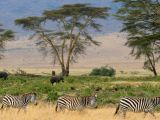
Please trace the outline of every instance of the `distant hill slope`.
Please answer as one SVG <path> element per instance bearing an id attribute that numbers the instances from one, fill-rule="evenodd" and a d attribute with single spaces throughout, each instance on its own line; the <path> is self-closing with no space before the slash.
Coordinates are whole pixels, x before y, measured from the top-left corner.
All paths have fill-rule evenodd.
<path id="1" fill-rule="evenodd" d="M 130 50 L 128 47 L 124 46 L 124 44 L 126 40 L 126 35 L 121 33 L 111 33 L 109 34 L 95 37 L 96 40 L 102 43 L 100 47 L 93 47 L 88 49 L 85 56 L 80 57 L 80 58 L 77 63 L 73 64 L 72 67 L 75 68 L 91 68 L 108 64 L 120 70 L 123 69 L 134 69 L 134 70 L 142 68 L 143 62 L 142 60 L 134 60 L 129 54 Z M 37 67 L 44 68 L 52 68 L 52 59 L 49 55 L 45 58 L 44 58 L 35 45 L 33 40 L 28 40 L 27 38 L 29 37 L 22 37 L 18 39 L 18 40 L 10 42 L 6 45 L 7 50 L 6 50 L 4 59 L 0 61 L 0 66 L 4 68 L 19 68 L 17 67 L 24 68 L 39 68 Z"/>

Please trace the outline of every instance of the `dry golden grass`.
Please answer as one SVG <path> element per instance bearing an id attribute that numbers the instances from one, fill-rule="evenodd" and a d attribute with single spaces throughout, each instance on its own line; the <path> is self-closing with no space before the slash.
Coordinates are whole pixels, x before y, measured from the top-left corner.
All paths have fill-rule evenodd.
<path id="1" fill-rule="evenodd" d="M 56 113 L 54 109 L 55 109 L 55 106 L 44 103 L 42 103 L 37 106 L 33 106 L 29 105 L 29 106 L 26 113 L 22 110 L 18 113 L 17 114 L 17 109 L 8 109 L 7 111 L 5 110 L 2 112 L 0 112 L 1 113 L 0 118 L 0 120 L 123 120 L 123 119 L 122 115 L 118 115 L 115 117 L 113 117 L 114 111 L 115 113 L 115 108 L 107 107 L 95 109 L 85 109 L 85 110 L 81 112 L 77 111 L 70 111 L 60 112 Z M 144 119 L 143 113 L 134 113 L 128 112 L 127 115 L 126 120 L 140 120 Z M 149 113 L 144 120 L 154 120 L 154 116 L 153 118 Z M 155 116 L 156 114 L 157 119 L 160 119 L 160 113 L 156 113 Z"/>
<path id="2" fill-rule="evenodd" d="M 125 85 L 133 86 L 137 86 L 137 87 L 144 84 L 145 83 L 146 84 L 150 84 L 154 86 L 159 85 L 160 85 L 160 83 L 159 82 L 151 81 L 143 82 L 145 81 L 140 82 L 142 81 L 135 82 L 121 81 L 112 81 L 114 82 L 110 82 L 114 85 L 122 85 L 127 86 Z"/>

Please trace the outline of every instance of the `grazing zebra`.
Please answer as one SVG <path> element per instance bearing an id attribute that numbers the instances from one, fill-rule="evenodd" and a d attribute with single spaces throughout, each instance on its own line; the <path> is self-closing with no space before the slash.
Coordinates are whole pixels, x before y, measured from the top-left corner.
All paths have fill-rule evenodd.
<path id="1" fill-rule="evenodd" d="M 12 107 L 20 109 L 17 111 L 19 112 L 22 107 L 25 111 L 26 113 L 26 108 L 29 102 L 31 102 L 35 104 L 36 105 L 37 105 L 36 98 L 36 93 L 29 93 L 25 94 L 21 96 L 17 96 L 7 95 L 3 96 L 1 109 L 3 109 L 5 105 L 7 107 Z"/>
<path id="2" fill-rule="evenodd" d="M 92 107 L 96 108 L 97 106 L 96 100 L 97 96 L 96 94 L 92 94 L 94 95 L 81 97 L 77 96 L 62 96 L 58 98 L 55 110 L 56 111 L 57 111 L 59 107 L 60 110 L 68 109 L 69 110 L 81 110 L 85 107 Z"/>
<path id="3" fill-rule="evenodd" d="M 134 112 L 144 112 L 144 118 L 148 112 L 149 113 L 153 116 L 155 117 L 154 112 L 154 108 L 159 105 L 160 105 L 160 97 L 148 98 L 134 98 L 126 97 L 121 99 L 120 100 L 119 104 L 118 106 L 114 115 L 115 115 L 119 112 L 122 112 L 125 119 L 126 113 L 127 112 L 125 111 L 130 110 Z"/>

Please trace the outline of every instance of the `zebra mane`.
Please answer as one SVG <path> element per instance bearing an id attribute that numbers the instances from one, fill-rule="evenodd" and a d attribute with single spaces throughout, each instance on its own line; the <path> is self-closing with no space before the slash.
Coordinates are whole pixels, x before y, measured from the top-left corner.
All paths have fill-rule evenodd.
<path id="1" fill-rule="evenodd" d="M 160 97 L 153 97 L 155 98 L 151 98 L 152 102 L 157 103 L 155 104 L 160 104 Z"/>
<path id="2" fill-rule="evenodd" d="M 160 99 L 160 97 L 153 97 L 159 99 Z"/>
<path id="3" fill-rule="evenodd" d="M 31 93 L 26 93 L 21 96 L 21 98 L 23 98 L 30 95 L 35 95 L 36 97 L 37 94 L 33 92 L 29 92 Z"/>

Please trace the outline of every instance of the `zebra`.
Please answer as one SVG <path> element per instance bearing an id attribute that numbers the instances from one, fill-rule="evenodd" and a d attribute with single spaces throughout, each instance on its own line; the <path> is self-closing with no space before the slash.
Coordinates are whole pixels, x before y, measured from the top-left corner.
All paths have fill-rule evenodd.
<path id="1" fill-rule="evenodd" d="M 2 100 L 2 104 L 1 109 L 2 109 L 5 107 L 3 106 L 8 107 L 18 108 L 18 113 L 21 109 L 22 107 L 26 113 L 26 108 L 29 102 L 31 102 L 35 104 L 33 105 L 37 105 L 36 98 L 37 94 L 33 92 L 29 93 L 27 93 L 21 96 L 19 96 L 7 95 L 3 96 Z"/>
<path id="2" fill-rule="evenodd" d="M 92 94 L 94 95 L 81 97 L 79 96 L 67 96 L 69 95 L 62 96 L 58 98 L 55 110 L 57 113 L 58 109 L 59 107 L 59 109 L 64 111 L 65 109 L 72 110 L 81 110 L 85 107 L 90 107 L 97 108 L 96 97 L 97 99 L 97 94 Z"/>
<path id="3" fill-rule="evenodd" d="M 116 109 L 114 116 L 119 112 L 122 112 L 123 114 L 124 119 L 126 115 L 126 111 L 129 110 L 130 110 L 134 112 L 144 112 L 144 118 L 145 118 L 147 113 L 149 113 L 154 117 L 155 117 L 154 112 L 154 108 L 159 105 L 160 105 L 160 97 L 148 98 L 137 98 L 123 97 L 125 98 L 121 98 L 119 103 Z"/>

